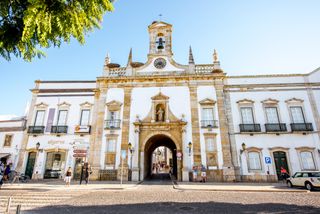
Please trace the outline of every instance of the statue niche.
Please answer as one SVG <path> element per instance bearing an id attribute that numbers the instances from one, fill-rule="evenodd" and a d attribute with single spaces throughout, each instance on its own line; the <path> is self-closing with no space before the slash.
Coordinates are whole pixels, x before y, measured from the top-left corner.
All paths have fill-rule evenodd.
<path id="1" fill-rule="evenodd" d="M 165 108 L 163 104 L 158 104 L 156 107 L 156 112 L 155 119 L 156 117 L 156 122 L 164 122 L 165 114 Z"/>

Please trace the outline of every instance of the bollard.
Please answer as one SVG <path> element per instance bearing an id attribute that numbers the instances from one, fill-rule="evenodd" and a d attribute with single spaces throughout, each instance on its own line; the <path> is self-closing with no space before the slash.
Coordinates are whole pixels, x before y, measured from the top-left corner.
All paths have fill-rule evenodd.
<path id="1" fill-rule="evenodd" d="M 16 214 L 20 214 L 21 206 L 22 205 L 18 205 L 16 210 Z"/>
<path id="2" fill-rule="evenodd" d="M 10 210 L 11 202 L 11 197 L 9 197 L 6 209 L 6 212 L 4 213 L 9 214 Z"/>

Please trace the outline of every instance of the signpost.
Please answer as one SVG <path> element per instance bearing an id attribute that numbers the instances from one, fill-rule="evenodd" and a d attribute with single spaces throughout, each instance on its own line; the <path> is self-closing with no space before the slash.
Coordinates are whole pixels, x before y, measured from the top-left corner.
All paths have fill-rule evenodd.
<path id="1" fill-rule="evenodd" d="M 272 162 L 271 157 L 265 157 L 265 162 L 267 165 L 267 170 L 268 168 L 267 173 L 267 179 L 269 182 L 269 177 L 270 171 L 269 170 L 269 166 Z"/>

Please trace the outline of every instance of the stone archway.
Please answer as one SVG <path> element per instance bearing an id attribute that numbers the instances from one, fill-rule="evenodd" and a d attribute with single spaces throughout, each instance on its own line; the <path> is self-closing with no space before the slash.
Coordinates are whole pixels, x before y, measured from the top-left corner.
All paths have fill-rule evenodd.
<path id="1" fill-rule="evenodd" d="M 147 143 L 145 144 L 144 153 L 144 177 L 146 178 L 151 176 L 151 172 L 152 166 L 151 167 L 152 158 L 152 154 L 156 148 L 162 146 L 166 147 L 171 150 L 172 154 L 173 170 L 173 176 L 177 178 L 181 167 L 180 164 L 178 167 L 178 163 L 176 155 L 177 151 L 177 147 L 172 139 L 168 136 L 159 134 L 160 135 L 155 135 L 148 139 Z"/>

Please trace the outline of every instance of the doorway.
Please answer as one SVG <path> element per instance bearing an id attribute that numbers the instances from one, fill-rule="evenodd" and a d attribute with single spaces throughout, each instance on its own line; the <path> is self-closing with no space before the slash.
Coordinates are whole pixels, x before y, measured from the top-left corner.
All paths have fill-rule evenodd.
<path id="1" fill-rule="evenodd" d="M 157 180 L 170 179 L 170 175 L 175 180 L 178 176 L 178 165 L 176 153 L 177 153 L 177 149 L 175 143 L 168 137 L 164 135 L 158 135 L 151 137 L 148 141 L 145 146 L 144 169 L 144 179 L 150 179 Z"/>
<path id="2" fill-rule="evenodd" d="M 280 151 L 275 151 L 277 152 L 273 152 L 274 159 L 278 180 L 281 180 L 281 167 L 282 167 L 287 170 L 288 174 L 290 175 L 289 169 L 287 161 L 286 152 Z"/>
<path id="3" fill-rule="evenodd" d="M 35 162 L 36 158 L 36 154 L 38 153 L 35 152 L 29 152 L 28 156 L 26 169 L 25 171 L 25 175 L 30 177 L 30 179 L 32 178 Z"/>

